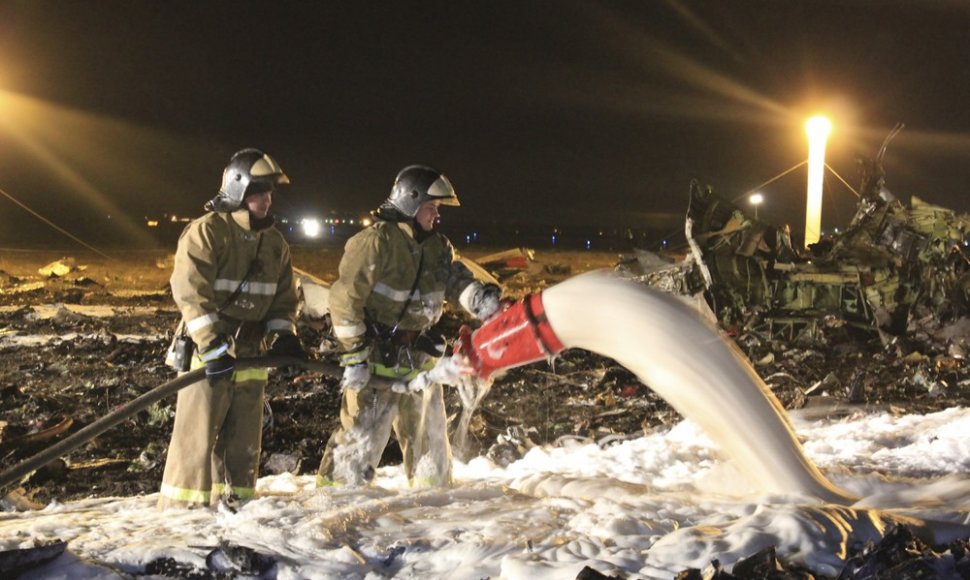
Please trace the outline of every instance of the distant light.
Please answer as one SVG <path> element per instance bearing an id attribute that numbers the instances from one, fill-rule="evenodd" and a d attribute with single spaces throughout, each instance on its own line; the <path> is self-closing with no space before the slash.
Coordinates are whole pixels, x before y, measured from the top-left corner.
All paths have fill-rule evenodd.
<path id="1" fill-rule="evenodd" d="M 177 216 L 173 214 L 170 219 L 170 221 L 174 223 L 179 221 L 177 220 L 179 220 L 178 216 Z"/>
<path id="2" fill-rule="evenodd" d="M 557 242 L 557 237 L 555 234 L 551 236 L 551 242 L 554 246 Z"/>
<path id="3" fill-rule="evenodd" d="M 756 221 L 758 218 L 758 210 L 759 206 L 763 203 L 764 199 L 763 194 L 756 192 L 749 196 L 749 202 L 754 208 L 754 216 Z"/>
<path id="4" fill-rule="evenodd" d="M 477 232 L 473 232 L 472 235 L 472 239 L 476 241 L 477 241 Z"/>
<path id="5" fill-rule="evenodd" d="M 316 238 L 320 236 L 322 231 L 322 225 L 320 220 L 315 218 L 303 218 L 300 223 L 301 228 L 304 235 L 309 238 Z"/>
<path id="6" fill-rule="evenodd" d="M 805 126 L 809 141 L 808 176 L 805 237 L 804 243 L 805 247 L 819 241 L 820 237 L 823 186 L 826 140 L 832 128 L 829 120 L 823 116 L 814 116 L 807 121 Z"/>
<path id="7" fill-rule="evenodd" d="M 159 223 L 158 220 L 148 220 L 146 223 L 147 227 L 151 228 L 158 227 Z"/>
<path id="8" fill-rule="evenodd" d="M 365 217 L 360 220 L 360 225 L 363 227 L 368 227 L 373 224 L 373 220 L 369 217 Z"/>
<path id="9" fill-rule="evenodd" d="M 591 240 L 586 240 L 585 244 L 585 248 L 588 250 L 592 249 L 591 248 Z"/>
<path id="10" fill-rule="evenodd" d="M 470 244 L 471 240 L 471 236 L 470 234 L 466 234 L 465 239 L 466 244 Z"/>

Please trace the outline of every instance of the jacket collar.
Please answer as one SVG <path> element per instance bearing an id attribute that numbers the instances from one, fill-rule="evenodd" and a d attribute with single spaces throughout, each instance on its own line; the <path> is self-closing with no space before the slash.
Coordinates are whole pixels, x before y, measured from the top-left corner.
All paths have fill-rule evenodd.
<path id="1" fill-rule="evenodd" d="M 234 222 L 246 231 L 254 231 L 258 232 L 267 230 L 275 224 L 275 221 L 271 215 L 264 221 L 263 226 L 259 229 L 254 230 L 254 226 L 258 226 L 258 223 L 254 224 L 250 212 L 245 208 L 241 208 L 230 213 L 229 216 Z"/>
<path id="2" fill-rule="evenodd" d="M 251 231 L 250 215 L 248 209 L 242 208 L 234 211 L 229 214 L 230 218 L 238 225 L 246 231 Z"/>
<path id="3" fill-rule="evenodd" d="M 405 235 L 413 240 L 415 238 L 414 234 L 413 227 L 411 223 L 405 222 L 396 222 L 396 224 L 401 231 L 405 233 Z"/>

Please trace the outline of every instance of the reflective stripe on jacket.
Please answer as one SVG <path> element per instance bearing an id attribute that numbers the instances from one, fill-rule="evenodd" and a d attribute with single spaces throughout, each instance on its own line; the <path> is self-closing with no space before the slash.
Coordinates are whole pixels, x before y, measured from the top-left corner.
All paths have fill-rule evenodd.
<path id="1" fill-rule="evenodd" d="M 289 248 L 281 233 L 272 227 L 257 231 L 251 229 L 248 210 L 242 209 L 231 213 L 211 212 L 191 222 L 180 236 L 170 283 L 175 301 L 181 312 L 185 326 L 196 345 L 203 350 L 219 335 L 232 335 L 241 321 L 265 322 L 265 332 L 279 331 L 294 332 L 297 306 Z M 249 276 L 239 288 L 254 259 L 258 260 Z M 238 287 L 240 290 L 230 304 L 226 303 Z"/>
<path id="2" fill-rule="evenodd" d="M 471 272 L 458 260 L 453 246 L 444 235 L 435 232 L 422 242 L 415 240 L 410 224 L 379 221 L 355 235 L 347 243 L 339 267 L 339 277 L 331 287 L 329 305 L 335 336 L 346 351 L 356 350 L 365 343 L 365 320 L 404 330 L 425 331 L 441 319 L 445 299 L 458 303 L 458 297 L 467 286 L 476 281 Z M 420 279 L 411 295 L 420 265 Z"/>

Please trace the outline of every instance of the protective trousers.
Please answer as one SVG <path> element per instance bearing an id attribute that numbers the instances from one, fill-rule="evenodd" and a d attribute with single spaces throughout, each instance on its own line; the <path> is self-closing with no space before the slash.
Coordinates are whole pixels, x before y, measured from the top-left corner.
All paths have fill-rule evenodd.
<path id="1" fill-rule="evenodd" d="M 341 427 L 329 438 L 318 472 L 317 487 L 336 485 L 363 486 L 372 480 L 393 428 L 401 448 L 405 473 L 411 487 L 427 487 L 451 484 L 452 453 L 447 435 L 447 420 L 442 386 L 434 384 L 418 394 L 399 394 L 384 386 L 375 386 L 372 382 L 358 391 L 344 391 L 340 415 Z"/>
<path id="2" fill-rule="evenodd" d="M 172 438 L 168 450 L 158 507 L 195 507 L 218 504 L 221 499 L 245 500 L 254 497 L 260 459 L 264 392 L 269 373 L 263 367 L 235 371 L 231 380 L 218 381 L 213 386 L 205 379 L 179 391 Z M 253 356 L 258 348 L 243 348 L 237 343 L 237 353 L 241 356 Z M 196 356 L 192 367 L 202 367 Z"/>

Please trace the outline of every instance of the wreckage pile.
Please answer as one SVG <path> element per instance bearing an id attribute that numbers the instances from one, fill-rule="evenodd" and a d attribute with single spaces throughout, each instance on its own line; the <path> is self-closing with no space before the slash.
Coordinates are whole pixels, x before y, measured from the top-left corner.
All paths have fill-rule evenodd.
<path id="1" fill-rule="evenodd" d="M 638 251 L 617 266 L 623 274 L 670 293 L 686 297 L 737 342 L 789 410 L 827 400 L 847 405 L 902 405 L 928 411 L 964 403 L 968 388 L 966 359 L 970 343 L 970 217 L 914 198 L 908 208 L 886 190 L 880 156 L 875 162 L 862 160 L 863 177 L 857 212 L 846 230 L 826 237 L 804 251 L 793 249 L 789 227 L 765 224 L 707 188 L 692 183 L 685 231 L 688 251 L 676 262 L 646 251 Z"/>

